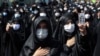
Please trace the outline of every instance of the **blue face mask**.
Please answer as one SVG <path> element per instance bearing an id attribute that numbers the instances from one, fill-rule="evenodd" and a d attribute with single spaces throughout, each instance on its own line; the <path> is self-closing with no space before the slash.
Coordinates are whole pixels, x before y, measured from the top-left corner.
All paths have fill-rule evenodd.
<path id="1" fill-rule="evenodd" d="M 41 40 L 46 39 L 48 35 L 48 30 L 46 29 L 37 29 L 36 34 L 37 38 Z"/>
<path id="2" fill-rule="evenodd" d="M 20 28 L 20 24 L 13 24 L 13 30 L 18 30 Z"/>

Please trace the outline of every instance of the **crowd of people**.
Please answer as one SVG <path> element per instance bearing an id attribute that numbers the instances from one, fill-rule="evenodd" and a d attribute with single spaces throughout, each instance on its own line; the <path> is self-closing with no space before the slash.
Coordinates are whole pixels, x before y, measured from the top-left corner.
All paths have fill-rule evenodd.
<path id="1" fill-rule="evenodd" d="M 0 7 L 0 45 L 0 56 L 100 56 L 99 49 L 100 51 L 100 43 L 99 45 L 100 37 L 100 2 L 93 3 L 91 2 L 83 2 L 85 1 L 77 2 L 67 2 L 69 1 L 58 2 L 55 0 L 50 0 L 52 1 L 47 4 L 42 2 L 43 3 L 33 3 L 32 5 L 28 4 L 21 4 L 17 1 L 12 2 L 11 6 L 9 6 L 7 2 L 3 2 Z"/>

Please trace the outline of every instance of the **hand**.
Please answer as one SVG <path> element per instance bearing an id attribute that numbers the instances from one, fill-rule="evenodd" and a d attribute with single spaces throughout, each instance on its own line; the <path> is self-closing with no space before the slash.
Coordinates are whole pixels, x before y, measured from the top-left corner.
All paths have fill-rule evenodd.
<path id="1" fill-rule="evenodd" d="M 88 21 L 87 23 L 86 21 L 86 26 L 89 27 L 90 26 Z"/>
<path id="2" fill-rule="evenodd" d="M 41 47 L 37 49 L 33 55 L 34 56 L 45 56 L 49 53 L 50 49 L 48 48 L 41 48 Z"/>
<path id="3" fill-rule="evenodd" d="M 84 24 L 82 24 L 78 23 L 79 30 L 82 36 L 85 36 L 87 33 L 86 27 L 86 23 Z"/>
<path id="4" fill-rule="evenodd" d="M 13 26 L 9 23 L 7 23 L 6 27 L 6 31 L 9 31 L 10 27 L 11 27 Z"/>
<path id="5" fill-rule="evenodd" d="M 74 45 L 75 43 L 75 37 L 70 38 L 72 39 L 68 39 L 66 43 L 67 47 L 70 47 Z"/>

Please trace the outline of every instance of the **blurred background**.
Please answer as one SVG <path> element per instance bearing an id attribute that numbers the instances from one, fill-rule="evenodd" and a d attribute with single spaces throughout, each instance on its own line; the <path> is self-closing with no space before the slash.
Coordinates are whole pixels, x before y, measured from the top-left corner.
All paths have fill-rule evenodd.
<path id="1" fill-rule="evenodd" d="M 0 0 L 0 5 L 4 2 L 8 2 L 10 6 L 12 2 L 17 1 L 21 3 L 29 4 L 36 3 L 44 2 L 48 3 L 53 0 Z M 89 2 L 93 2 L 94 3 L 100 1 L 100 0 L 84 0 L 84 1 Z M 76 1 L 79 2 L 83 0 L 67 0 L 70 2 L 74 2 Z M 66 0 L 56 0 L 59 2 L 68 1 Z"/>

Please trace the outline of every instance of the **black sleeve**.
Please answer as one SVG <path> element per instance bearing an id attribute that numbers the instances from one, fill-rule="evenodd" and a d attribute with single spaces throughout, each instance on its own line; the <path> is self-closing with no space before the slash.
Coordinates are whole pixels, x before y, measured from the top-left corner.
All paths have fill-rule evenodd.
<path id="1" fill-rule="evenodd" d="M 90 49 L 89 42 L 89 38 L 88 34 L 84 36 L 82 36 L 79 32 L 79 37 L 77 37 L 77 45 L 76 50 L 77 48 L 78 55 L 83 56 L 91 55 L 90 54 Z"/>
<path id="2" fill-rule="evenodd" d="M 96 32 L 97 34 L 97 38 L 95 47 L 94 51 L 93 56 L 100 56 L 100 21 L 97 26 Z M 95 36 L 94 38 L 96 38 Z"/>
<path id="3" fill-rule="evenodd" d="M 61 44 L 58 40 L 52 39 L 51 40 L 49 44 L 50 44 L 50 49 L 51 47 L 49 54 L 49 56 L 58 56 L 61 49 Z"/>
<path id="4" fill-rule="evenodd" d="M 38 47 L 33 40 L 34 40 L 32 36 L 32 33 L 25 43 L 21 51 L 19 56 L 32 56 L 35 51 Z"/>

